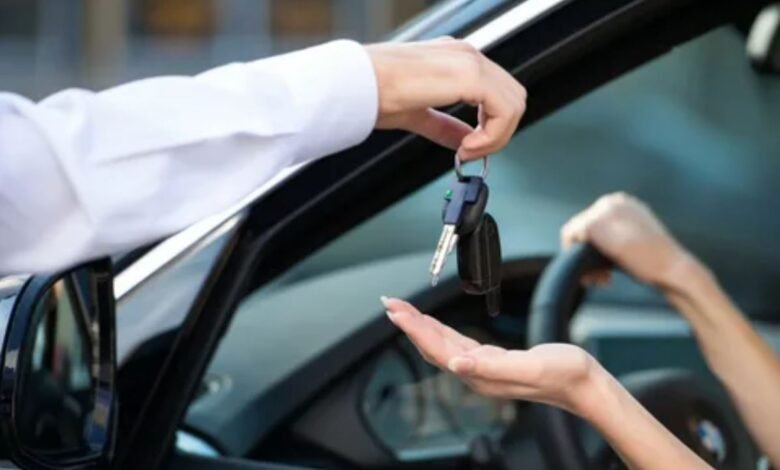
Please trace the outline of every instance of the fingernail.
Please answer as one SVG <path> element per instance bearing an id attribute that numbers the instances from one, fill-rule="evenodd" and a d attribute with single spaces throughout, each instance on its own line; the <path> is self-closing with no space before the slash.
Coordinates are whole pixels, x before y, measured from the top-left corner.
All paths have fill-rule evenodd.
<path id="1" fill-rule="evenodd" d="M 385 307 L 389 309 L 390 308 L 388 304 L 389 304 L 389 298 L 385 296 L 380 296 L 380 300 Z"/>
<path id="2" fill-rule="evenodd" d="M 448 362 L 448 366 L 449 370 L 453 372 L 458 374 L 469 373 L 474 370 L 475 364 L 474 359 L 467 357 L 454 357 Z"/>
<path id="3" fill-rule="evenodd" d="M 395 316 L 396 315 L 392 312 L 388 310 L 386 312 L 387 318 L 394 324 L 396 323 Z"/>

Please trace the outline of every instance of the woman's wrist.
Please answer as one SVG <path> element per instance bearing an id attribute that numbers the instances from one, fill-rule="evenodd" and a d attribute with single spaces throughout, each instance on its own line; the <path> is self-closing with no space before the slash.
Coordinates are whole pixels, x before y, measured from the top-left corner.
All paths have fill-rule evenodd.
<path id="1" fill-rule="evenodd" d="M 690 253 L 681 248 L 673 256 L 668 268 L 658 283 L 658 286 L 666 295 L 681 296 L 687 299 L 692 300 L 705 285 L 710 285 L 714 280 L 711 271 L 700 261 Z"/>
<path id="2" fill-rule="evenodd" d="M 603 417 L 614 411 L 613 406 L 616 402 L 617 395 L 615 385 L 619 385 L 612 375 L 594 358 L 586 376 L 581 382 L 579 386 L 572 390 L 570 411 L 584 419 L 594 424 L 602 421 Z"/>

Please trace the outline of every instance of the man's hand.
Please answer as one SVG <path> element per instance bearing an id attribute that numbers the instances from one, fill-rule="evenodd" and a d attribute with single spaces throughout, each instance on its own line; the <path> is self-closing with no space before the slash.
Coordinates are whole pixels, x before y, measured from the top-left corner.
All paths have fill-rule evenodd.
<path id="1" fill-rule="evenodd" d="M 674 239 L 646 205 L 632 196 L 622 193 L 615 193 L 601 197 L 587 209 L 574 216 L 561 230 L 561 242 L 564 248 L 576 242 L 587 242 L 592 244 L 622 268 L 641 281 L 665 289 L 677 289 L 683 272 L 698 262 Z M 586 279 L 587 282 L 603 283 L 608 281 L 610 275 L 606 272 L 590 274 Z"/>
<path id="2" fill-rule="evenodd" d="M 594 398 L 596 391 L 594 384 L 603 369 L 587 352 L 576 346 L 568 344 L 548 344 L 535 347 L 529 350 L 508 350 L 495 346 L 481 344 L 428 316 L 421 313 L 412 305 L 401 300 L 382 298 L 391 321 L 405 333 L 427 361 L 440 368 L 455 373 L 478 393 L 488 396 L 535 401 L 561 407 L 573 413 L 588 416 L 597 402 Z"/>
<path id="3" fill-rule="evenodd" d="M 365 46 L 373 62 L 379 89 L 379 113 L 377 128 L 406 130 L 423 136 L 441 145 L 457 150 L 460 157 L 465 160 L 480 158 L 503 148 L 509 141 L 526 108 L 526 90 L 508 73 L 466 42 L 449 38 L 438 40 L 414 43 L 387 43 Z M 451 105 L 462 102 L 479 107 L 480 126 L 475 130 L 465 123 L 433 108 Z"/>

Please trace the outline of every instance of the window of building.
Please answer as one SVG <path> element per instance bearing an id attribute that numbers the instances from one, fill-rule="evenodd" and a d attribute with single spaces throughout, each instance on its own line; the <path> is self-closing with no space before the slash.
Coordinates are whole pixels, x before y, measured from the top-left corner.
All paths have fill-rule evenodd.
<path id="1" fill-rule="evenodd" d="M 271 27 L 273 34 L 284 36 L 322 36 L 327 35 L 333 30 L 334 22 L 334 16 L 333 11 L 335 2 L 331 0 L 274 0 L 271 5 Z"/>
<path id="2" fill-rule="evenodd" d="M 37 31 L 38 2 L 34 0 L 0 0 L 0 37 L 31 37 L 36 35 Z"/>
<path id="3" fill-rule="evenodd" d="M 216 27 L 215 20 L 216 16 L 215 7 L 213 0 L 141 0 L 136 7 L 134 14 L 133 28 L 136 33 L 158 36 L 187 37 L 207 37 L 214 34 Z"/>

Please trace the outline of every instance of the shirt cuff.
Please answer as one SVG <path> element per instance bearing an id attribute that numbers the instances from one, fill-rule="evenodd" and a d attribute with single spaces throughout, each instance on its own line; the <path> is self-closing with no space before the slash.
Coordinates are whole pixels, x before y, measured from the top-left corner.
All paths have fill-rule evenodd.
<path id="1" fill-rule="evenodd" d="M 365 48 L 359 43 L 349 40 L 338 40 L 322 45 L 248 64 L 249 68 L 262 69 L 263 74 L 269 73 L 276 74 L 286 84 L 297 113 L 296 121 L 302 125 L 297 137 L 302 139 L 299 146 L 300 152 L 295 159 L 297 163 L 331 154 L 358 144 L 367 138 L 375 126 L 378 112 L 378 86 L 373 64 Z"/>

